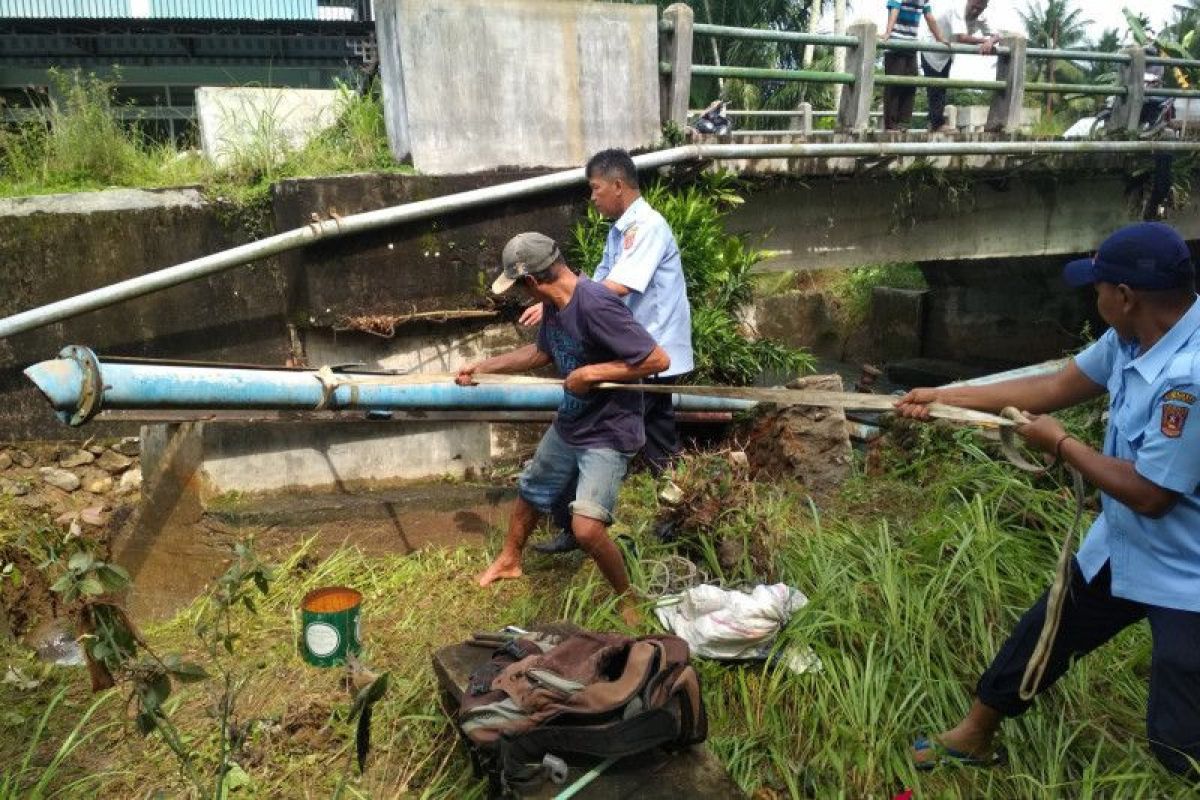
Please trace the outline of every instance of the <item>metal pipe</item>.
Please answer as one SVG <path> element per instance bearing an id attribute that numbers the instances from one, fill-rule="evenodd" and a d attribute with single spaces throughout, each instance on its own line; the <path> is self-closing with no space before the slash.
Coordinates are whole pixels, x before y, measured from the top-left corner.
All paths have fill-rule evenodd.
<path id="1" fill-rule="evenodd" d="M 754 41 L 766 41 L 783 43 L 810 44 L 821 46 L 854 47 L 858 45 L 857 37 L 846 35 L 810 34 L 810 33 L 734 27 L 702 23 L 693 24 L 693 34 Z"/>
<path id="2" fill-rule="evenodd" d="M 1187 68 L 1200 68 L 1200 60 L 1175 58 L 1171 57 L 1157 56 L 1148 56 L 1146 59 L 1146 64 L 1152 66 L 1165 66 Z"/>
<path id="3" fill-rule="evenodd" d="M 813 83 L 854 84 L 854 76 L 848 73 L 825 72 L 821 71 L 742 67 L 693 64 L 691 70 L 693 76 L 704 76 L 727 77 L 757 80 L 781 80 Z"/>
<path id="4" fill-rule="evenodd" d="M 693 26 L 693 34 L 735 39 L 839 47 L 857 47 L 859 43 L 857 37 L 846 35 L 819 34 L 726 26 L 698 23 Z M 1030 48 L 1025 51 L 1028 58 L 1051 59 L 1124 64 L 1130 61 L 1129 54 L 1094 51 L 1081 51 L 1039 48 Z M 878 49 L 882 51 L 938 52 L 967 55 L 980 55 L 978 46 L 954 43 L 949 45 L 931 41 L 894 39 L 878 43 Z M 1147 63 L 1174 66 L 1200 66 L 1200 62 L 1182 59 L 1148 58 Z M 663 31 L 669 32 L 673 29 L 670 23 L 665 21 L 660 26 Z M 1003 55 L 1007 52 L 1006 48 L 997 48 L 995 53 Z"/>
<path id="5" fill-rule="evenodd" d="M 725 110 L 724 117 L 775 117 L 792 118 L 810 115 L 815 119 L 825 119 L 837 117 L 837 112 L 830 110 L 816 110 L 808 113 L 798 110 Z M 689 115 L 699 117 L 705 112 L 701 110 L 689 110 Z M 916 118 L 927 117 L 927 112 L 915 111 L 912 116 Z M 884 112 L 878 111 L 870 112 L 872 117 L 882 117 Z"/>
<path id="6" fill-rule="evenodd" d="M 1200 98 L 1200 90 L 1189 90 L 1165 88 L 1147 88 L 1144 92 L 1147 97 L 1163 97 L 1193 99 L 1194 98 Z"/>
<path id="7" fill-rule="evenodd" d="M 524 197 L 581 185 L 587 182 L 582 168 L 565 171 L 348 216 L 335 220 L 325 220 L 171 267 L 130 279 L 0 319 L 0 337 L 6 337 L 144 295 L 307 245 L 318 240 L 335 238 L 384 227 L 403 224 Z M 681 154 L 677 150 L 667 150 L 636 157 L 639 168 L 648 169 L 673 163 Z"/>
<path id="8" fill-rule="evenodd" d="M 585 184 L 584 169 L 573 169 L 508 183 L 323 221 L 91 291 L 0 319 L 0 337 L 7 337 L 258 260 L 324 240 L 445 215 L 483 206 Z M 638 169 L 647 170 L 690 161 L 763 158 L 876 158 L 895 157 L 1034 155 L 1107 153 L 1200 152 L 1200 141 L 1031 141 L 1027 142 L 939 142 L 686 145 L 633 157 Z"/>
<path id="9" fill-rule="evenodd" d="M 1043 48 L 1027 48 L 1026 53 L 1027 58 L 1081 61 L 1124 64 L 1130 62 L 1130 56 L 1125 53 L 1117 53 L 1094 51 L 1079 51 Z"/>
<path id="10" fill-rule="evenodd" d="M 464 388 L 443 377 L 435 383 L 374 383 L 378 376 L 335 373 L 327 385 L 316 371 L 250 369 L 104 362 L 84 347 L 67 347 L 58 358 L 32 365 L 24 371 L 64 421 L 80 426 L 101 410 L 180 409 L 364 410 L 377 411 L 433 409 L 555 410 L 564 398 L 559 384 L 483 384 Z M 754 402 L 724 398 L 675 395 L 675 406 L 684 411 L 726 412 L 753 408 Z"/>
<path id="11" fill-rule="evenodd" d="M 1002 81 L 941 78 L 931 78 L 915 76 L 879 74 L 874 77 L 875 84 L 883 86 L 936 87 L 951 89 L 974 89 L 995 91 L 1004 89 L 1006 84 Z"/>
<path id="12" fill-rule="evenodd" d="M 1026 84 L 1026 92 L 1041 93 L 1074 94 L 1108 96 L 1124 96 L 1128 94 L 1128 87 L 1104 84 L 1097 85 L 1087 84 L 1074 84 L 1031 82 Z"/>

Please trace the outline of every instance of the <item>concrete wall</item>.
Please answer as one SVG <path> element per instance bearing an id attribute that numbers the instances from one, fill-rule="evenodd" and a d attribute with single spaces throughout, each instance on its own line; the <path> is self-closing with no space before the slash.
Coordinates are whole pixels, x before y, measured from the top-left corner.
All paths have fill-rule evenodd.
<path id="1" fill-rule="evenodd" d="M 321 244 L 38 330 L 0 341 L 0 438 L 11 440 L 137 433 L 131 423 L 94 422 L 79 431 L 62 424 L 20 373 L 27 364 L 52 357 L 66 344 L 87 344 L 103 354 L 270 364 L 305 358 L 313 366 L 358 362 L 372 368 L 424 372 L 447 372 L 463 362 L 514 347 L 530 336 L 514 324 L 520 305 L 494 303 L 485 290 L 497 271 L 503 243 L 519 231 L 537 229 L 565 242 L 585 206 L 582 192 L 570 191 Z M 217 207 L 191 189 L 164 192 L 118 191 L 0 201 L 0 262 L 12 266 L 0 283 L 1 316 L 240 244 L 249 237 L 243 226 L 252 210 Z M 190 435 L 206 493 L 263 490 L 295 485 L 338 485 L 477 470 L 496 456 L 510 455 L 529 443 L 510 426 L 479 423 L 302 424 L 230 425 L 197 425 Z M 288 181 L 276 186 L 266 220 L 255 220 L 257 236 L 302 226 L 313 215 L 350 214 L 472 188 L 525 175 L 448 178 L 391 175 Z M 395 321 L 395 332 L 387 338 L 350 329 L 355 318 L 381 315 Z M 484 312 L 482 317 L 441 322 L 403 322 L 414 311 Z M 166 439 L 166 425 L 146 430 L 152 462 Z"/>
<path id="2" fill-rule="evenodd" d="M 496 307 L 486 289 L 499 271 L 501 249 L 510 237 L 524 230 L 538 230 L 562 242 L 569 241 L 571 227 L 585 211 L 586 194 L 582 188 L 455 214 L 448 217 L 370 232 L 350 238 L 319 243 L 279 256 L 290 278 L 290 304 L 295 317 L 309 327 L 337 327 L 352 315 L 400 315 L 441 310 L 486 309 Z M 363 175 L 284 181 L 275 186 L 273 197 L 274 227 L 281 231 L 306 225 L 314 213 L 326 218 L 332 213 L 346 215 L 468 190 L 529 176 L 532 172 L 473 176 L 442 177 L 391 175 Z"/>
<path id="3" fill-rule="evenodd" d="M 208 159 L 218 166 L 227 166 L 238 153 L 244 157 L 248 154 L 261 163 L 279 163 L 290 152 L 301 149 L 312 139 L 337 121 L 339 92 L 335 90 L 238 87 L 201 87 L 196 90 L 195 101 L 199 127 L 201 150 Z"/>
<path id="4" fill-rule="evenodd" d="M 411 155 L 414 166 L 426 175 L 466 173 L 504 167 L 568 167 L 582 165 L 593 152 L 607 147 L 646 148 L 660 137 L 657 11 L 654 5 L 558 2 L 554 0 L 382 0 L 376 3 L 377 32 L 387 120 L 393 153 L 401 160 Z"/>
<path id="5" fill-rule="evenodd" d="M 208 204 L 196 190 L 184 189 L 156 191 L 124 190 L 0 200 L 0 317 L 244 243 L 248 236 L 224 209 Z M 287 353 L 285 280 L 276 261 L 264 261 L 22 334 L 0 339 L 0 437 L 10 440 L 80 436 L 53 417 L 46 403 L 20 372 L 29 364 L 55 356 L 65 344 L 84 344 L 108 355 L 283 363 Z M 137 433 L 133 428 L 95 425 L 86 434 Z"/>
<path id="6" fill-rule="evenodd" d="M 766 272 L 851 267 L 893 262 L 946 261 L 1087 253 L 1114 229 L 1140 218 L 1138 195 L 1130 195 L 1127 174 L 1062 174 L 1033 172 L 1003 177 L 987 174 L 925 172 L 852 178 L 810 177 L 801 182 L 785 179 L 754 191 L 732 217 L 732 228 L 750 235 L 759 246 L 775 254 L 759 268 Z M 1174 212 L 1170 220 L 1190 239 L 1200 239 L 1200 201 L 1194 198 L 1188 207 Z"/>

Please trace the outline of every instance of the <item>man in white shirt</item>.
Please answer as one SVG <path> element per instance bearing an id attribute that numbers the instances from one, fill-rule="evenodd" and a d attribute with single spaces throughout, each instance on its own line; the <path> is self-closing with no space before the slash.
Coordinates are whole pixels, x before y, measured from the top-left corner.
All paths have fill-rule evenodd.
<path id="1" fill-rule="evenodd" d="M 983 16 L 989 4 L 989 0 L 965 0 L 957 0 L 935 18 L 944 40 L 952 44 L 977 44 L 982 55 L 992 54 L 1000 37 L 996 36 Z M 950 132 L 945 115 L 947 92 L 944 87 L 928 87 L 929 120 L 929 130 L 937 132 Z M 954 56 L 948 51 L 944 52 L 931 51 L 922 53 L 922 68 L 925 76 L 935 78 L 949 78 Z"/>

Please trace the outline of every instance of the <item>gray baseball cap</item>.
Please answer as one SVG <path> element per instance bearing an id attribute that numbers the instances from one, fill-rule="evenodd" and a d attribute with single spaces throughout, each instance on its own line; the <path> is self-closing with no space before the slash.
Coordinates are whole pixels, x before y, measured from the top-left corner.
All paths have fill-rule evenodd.
<path id="1" fill-rule="evenodd" d="M 518 280 L 527 275 L 537 275 L 546 271 L 561 258 L 559 249 L 553 239 L 537 232 L 525 232 L 514 237 L 505 245 L 502 255 L 502 274 L 492 283 L 492 292 L 499 295 L 509 291 Z"/>

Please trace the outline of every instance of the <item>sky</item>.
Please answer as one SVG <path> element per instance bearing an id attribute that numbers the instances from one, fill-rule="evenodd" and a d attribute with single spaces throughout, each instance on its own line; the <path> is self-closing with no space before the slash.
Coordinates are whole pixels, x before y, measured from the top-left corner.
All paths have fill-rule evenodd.
<path id="1" fill-rule="evenodd" d="M 1128 35 L 1121 8 L 1126 7 L 1135 12 L 1148 15 L 1154 28 L 1158 28 L 1172 16 L 1172 3 L 1168 0 L 1077 0 L 1076 7 L 1083 9 L 1085 18 L 1091 19 L 1090 38 L 1097 39 L 1106 28 L 1118 28 L 1123 39 Z M 1018 12 L 1026 7 L 1031 0 L 991 0 L 986 16 L 994 30 L 1024 31 L 1024 26 Z M 994 77 L 994 59 L 974 56 L 957 56 L 952 76 L 973 79 Z M 858 13 L 857 9 L 866 9 L 881 30 L 886 23 L 886 0 L 850 0 L 847 18 L 852 21 L 866 15 Z M 944 0 L 929 0 L 936 13 Z M 822 28 L 832 24 L 823 19 Z M 951 0 L 965 5 L 966 0 Z"/>

